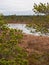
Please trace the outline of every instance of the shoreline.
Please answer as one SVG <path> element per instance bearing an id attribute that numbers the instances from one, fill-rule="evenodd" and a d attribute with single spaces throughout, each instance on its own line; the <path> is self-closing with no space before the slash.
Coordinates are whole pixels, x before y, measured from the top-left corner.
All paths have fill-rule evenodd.
<path id="1" fill-rule="evenodd" d="M 30 35 L 35 36 L 36 36 L 39 37 L 37 36 L 42 37 L 49 37 L 48 35 L 36 35 L 24 33 L 22 34 L 27 35 L 32 36 Z M 10 24 L 27 24 L 25 23 L 7 23 Z"/>

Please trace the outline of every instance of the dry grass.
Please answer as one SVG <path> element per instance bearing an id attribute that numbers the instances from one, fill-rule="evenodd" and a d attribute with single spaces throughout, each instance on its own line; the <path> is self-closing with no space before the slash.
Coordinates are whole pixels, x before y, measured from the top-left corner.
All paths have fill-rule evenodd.
<path id="1" fill-rule="evenodd" d="M 45 52 L 49 52 L 49 37 L 43 36 L 39 36 L 27 35 L 25 34 L 21 44 L 19 44 L 19 46 L 25 49 L 27 49 L 25 50 L 29 53 L 35 52 L 34 51 L 39 53 L 40 52 L 41 53 L 47 51 Z"/>

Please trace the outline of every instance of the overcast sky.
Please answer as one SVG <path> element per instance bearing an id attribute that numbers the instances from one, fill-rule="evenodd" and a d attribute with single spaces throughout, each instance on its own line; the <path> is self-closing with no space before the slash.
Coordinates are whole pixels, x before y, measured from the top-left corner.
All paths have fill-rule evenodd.
<path id="1" fill-rule="evenodd" d="M 34 3 L 39 3 L 40 2 L 44 3 L 49 2 L 49 0 L 0 0 L 0 11 L 27 11 L 32 10 Z"/>

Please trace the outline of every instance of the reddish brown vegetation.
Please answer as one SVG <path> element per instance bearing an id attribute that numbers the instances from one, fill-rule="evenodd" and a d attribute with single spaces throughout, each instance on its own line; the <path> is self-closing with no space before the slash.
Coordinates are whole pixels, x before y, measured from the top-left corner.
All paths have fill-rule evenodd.
<path id="1" fill-rule="evenodd" d="M 18 44 L 22 47 L 25 48 L 28 53 L 30 53 L 34 52 L 34 51 L 39 53 L 40 52 L 41 53 L 46 51 L 47 53 L 49 50 L 49 37 L 43 36 L 39 36 L 27 35 L 25 34 L 21 44 Z"/>

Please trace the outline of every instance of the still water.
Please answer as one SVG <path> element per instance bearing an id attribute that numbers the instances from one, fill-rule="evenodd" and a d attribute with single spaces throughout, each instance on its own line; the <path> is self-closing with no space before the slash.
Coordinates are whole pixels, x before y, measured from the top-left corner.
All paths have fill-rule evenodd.
<path id="1" fill-rule="evenodd" d="M 46 34 L 42 34 L 39 32 L 34 31 L 37 29 L 32 28 L 28 29 L 26 26 L 26 24 L 8 24 L 8 27 L 11 28 L 15 29 L 19 29 L 23 31 L 23 33 L 28 34 L 30 34 L 40 36 L 40 35 L 44 36 L 46 36 L 45 35 Z M 49 37 L 49 34 L 46 35 L 47 37 L 48 35 Z"/>

